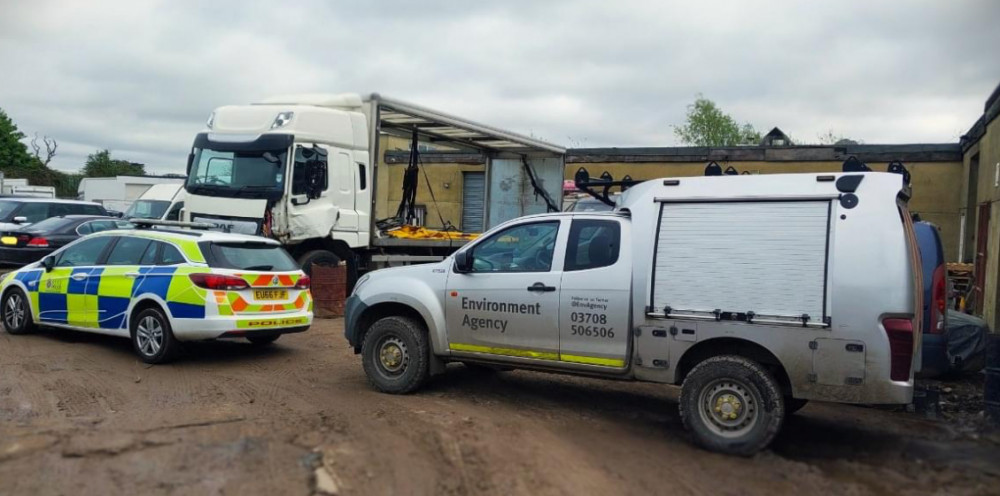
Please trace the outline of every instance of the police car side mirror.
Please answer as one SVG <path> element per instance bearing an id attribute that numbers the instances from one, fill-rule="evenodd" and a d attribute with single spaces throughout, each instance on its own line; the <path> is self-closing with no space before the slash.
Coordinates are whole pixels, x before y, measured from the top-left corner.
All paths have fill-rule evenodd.
<path id="1" fill-rule="evenodd" d="M 470 251 L 467 250 L 456 253 L 455 258 L 455 272 L 460 273 L 468 273 L 472 271 L 472 257 Z"/>
<path id="2" fill-rule="evenodd" d="M 47 256 L 42 259 L 41 263 L 47 272 L 51 271 L 54 267 L 55 261 L 54 257 L 50 256 Z"/>

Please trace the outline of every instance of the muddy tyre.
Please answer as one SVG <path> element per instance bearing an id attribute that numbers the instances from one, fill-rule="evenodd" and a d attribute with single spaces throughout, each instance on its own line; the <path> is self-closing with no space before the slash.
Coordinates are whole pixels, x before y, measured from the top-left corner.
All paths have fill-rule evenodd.
<path id="1" fill-rule="evenodd" d="M 15 335 L 29 333 L 35 329 L 30 307 L 26 296 L 24 292 L 18 288 L 14 288 L 7 292 L 0 304 L 0 318 L 6 331 L 10 334 Z"/>
<path id="2" fill-rule="evenodd" d="M 408 317 L 393 316 L 382 318 L 371 325 L 365 335 L 362 346 L 362 364 L 369 381 L 375 389 L 385 393 L 398 394 L 406 394 L 419 388 L 426 380 L 429 374 L 429 347 L 427 333 L 423 325 Z"/>
<path id="3" fill-rule="evenodd" d="M 159 364 L 168 362 L 174 357 L 180 345 L 174 336 L 168 320 L 162 311 L 158 308 L 149 307 L 138 312 L 130 321 L 130 332 L 134 351 L 144 363 Z"/>
<path id="4" fill-rule="evenodd" d="M 680 413 L 684 425 L 692 434 L 697 444 L 708 450 L 733 455 L 750 456 L 767 447 L 781 428 L 784 417 L 784 400 L 778 381 L 763 367 L 754 361 L 738 356 L 726 355 L 710 358 L 696 365 L 684 380 L 679 403 Z"/>
<path id="5" fill-rule="evenodd" d="M 800 410 L 808 404 L 808 400 L 802 399 L 798 399 L 790 397 L 785 397 L 784 400 L 785 415 L 792 415 Z"/>

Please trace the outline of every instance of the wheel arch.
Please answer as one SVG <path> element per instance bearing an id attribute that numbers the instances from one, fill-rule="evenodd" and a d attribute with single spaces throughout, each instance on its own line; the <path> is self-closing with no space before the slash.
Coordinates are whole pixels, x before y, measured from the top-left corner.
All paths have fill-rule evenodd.
<path id="1" fill-rule="evenodd" d="M 759 343 L 739 338 L 721 337 L 701 341 L 687 349 L 681 356 L 677 363 L 675 383 L 681 384 L 692 369 L 704 360 L 717 356 L 726 355 L 736 355 L 756 362 L 760 364 L 773 374 L 786 396 L 791 396 L 793 391 L 790 379 L 784 366 L 775 353 Z"/>
<path id="2" fill-rule="evenodd" d="M 135 299 L 131 302 L 126 314 L 125 327 L 131 333 L 132 323 L 136 315 L 143 310 L 150 308 L 156 308 L 165 314 L 168 321 L 172 322 L 173 317 L 166 302 L 155 295 L 145 295 Z"/>

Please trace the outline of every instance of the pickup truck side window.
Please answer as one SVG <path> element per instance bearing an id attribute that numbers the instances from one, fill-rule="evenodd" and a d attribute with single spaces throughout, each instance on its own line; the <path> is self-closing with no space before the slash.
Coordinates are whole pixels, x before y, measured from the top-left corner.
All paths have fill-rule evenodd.
<path id="1" fill-rule="evenodd" d="M 555 243 L 559 225 L 558 221 L 516 225 L 499 232 L 473 248 L 472 254 L 473 262 L 473 272 L 497 273 L 502 272 L 548 272 L 551 268 Z"/>
<path id="2" fill-rule="evenodd" d="M 618 260 L 620 248 L 620 225 L 617 221 L 609 220 L 578 219 L 573 221 L 571 225 L 564 267 L 564 271 L 576 271 L 609 266 L 615 264 Z"/>

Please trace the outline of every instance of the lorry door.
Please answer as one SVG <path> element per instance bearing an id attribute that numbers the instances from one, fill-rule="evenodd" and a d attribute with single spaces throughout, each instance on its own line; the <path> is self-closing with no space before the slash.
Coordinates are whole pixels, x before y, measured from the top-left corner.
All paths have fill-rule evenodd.
<path id="1" fill-rule="evenodd" d="M 564 221 L 554 219 L 513 225 L 472 246 L 469 255 L 474 262 L 470 273 L 451 273 L 448 278 L 446 300 L 447 331 L 450 351 L 460 353 L 490 354 L 492 358 L 517 357 L 558 361 L 559 343 L 559 286 L 562 268 L 562 258 L 554 253 L 562 253 L 566 229 L 561 227 Z"/>
<path id="2" fill-rule="evenodd" d="M 623 368 L 627 361 L 629 343 L 631 267 L 629 252 L 621 249 L 621 239 L 629 239 L 629 224 L 617 218 L 574 218 L 570 225 L 560 290 L 560 361 L 611 367 Z"/>
<path id="3" fill-rule="evenodd" d="M 316 145 L 309 143 L 297 143 L 293 159 L 288 209 L 288 223 L 295 237 L 314 237 L 328 235 L 338 219 L 337 202 L 341 200 L 332 192 L 338 189 L 330 170 L 338 151 L 322 145 Z M 317 164 L 327 164 L 327 173 L 319 185 L 310 185 L 309 166 L 310 161 Z M 315 145 L 328 151 L 327 157 L 323 157 L 311 151 Z"/>
<path id="4" fill-rule="evenodd" d="M 359 216 L 355 206 L 356 182 L 355 177 L 357 170 L 348 152 L 340 149 L 332 149 L 330 155 L 330 162 L 329 166 L 330 184 L 329 192 L 337 211 L 337 220 L 333 229 L 340 231 L 357 231 L 359 226 Z"/>

